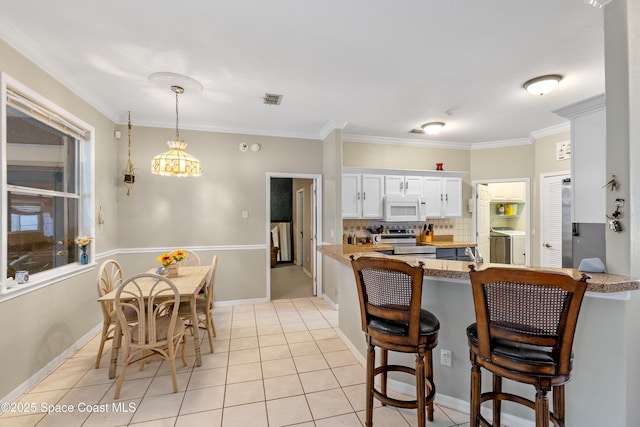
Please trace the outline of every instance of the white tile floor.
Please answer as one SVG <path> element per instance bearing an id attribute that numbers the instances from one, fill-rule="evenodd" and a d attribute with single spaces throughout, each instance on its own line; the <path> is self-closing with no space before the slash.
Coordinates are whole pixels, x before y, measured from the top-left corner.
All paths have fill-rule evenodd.
<path id="1" fill-rule="evenodd" d="M 95 357 L 99 342 L 98 336 L 76 353 L 20 399 L 18 403 L 37 409 L 36 413 L 0 414 L 0 426 L 137 426 L 221 426 L 225 427 L 294 426 L 307 427 L 362 426 L 364 421 L 364 370 L 336 333 L 338 314 L 319 298 L 299 298 L 261 304 L 218 307 L 214 311 L 217 334 L 214 354 L 210 353 L 206 335 L 202 334 L 203 364 L 195 368 L 192 341 L 187 345 L 188 367 L 183 367 L 181 361 L 177 361 L 179 393 L 171 393 L 171 378 L 166 365 L 158 360 L 147 364 L 143 371 L 131 366 L 127 372 L 120 399 L 114 400 L 114 380 L 108 380 L 109 344 L 106 349 L 99 369 L 94 369 Z M 374 426 L 379 427 L 416 426 L 416 410 L 401 410 L 376 404 L 374 411 Z M 429 426 L 437 427 L 468 426 L 468 415 L 436 405 L 435 420 Z M 41 411 L 43 402 L 53 408 L 50 414 Z M 70 413 L 60 412 L 65 405 L 74 410 Z"/>

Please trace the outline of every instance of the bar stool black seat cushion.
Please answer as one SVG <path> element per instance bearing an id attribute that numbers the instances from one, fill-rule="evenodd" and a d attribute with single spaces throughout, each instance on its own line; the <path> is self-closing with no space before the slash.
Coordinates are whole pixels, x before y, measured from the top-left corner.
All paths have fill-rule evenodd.
<path id="1" fill-rule="evenodd" d="M 551 347 L 538 346 L 525 344 L 520 344 L 503 340 L 496 340 L 493 350 L 494 354 L 517 361 L 532 365 L 554 365 L 554 361 L 551 352 Z M 467 329 L 467 336 L 473 346 L 478 346 L 477 331 L 477 324 L 473 323 Z"/>
<path id="2" fill-rule="evenodd" d="M 399 336 L 406 336 L 408 333 L 408 325 L 402 323 L 394 322 L 374 317 L 369 322 L 368 326 L 376 331 L 387 334 Z M 440 325 L 439 321 L 435 315 L 425 309 L 421 309 L 420 322 L 420 335 L 430 335 L 438 332 L 440 328 Z"/>

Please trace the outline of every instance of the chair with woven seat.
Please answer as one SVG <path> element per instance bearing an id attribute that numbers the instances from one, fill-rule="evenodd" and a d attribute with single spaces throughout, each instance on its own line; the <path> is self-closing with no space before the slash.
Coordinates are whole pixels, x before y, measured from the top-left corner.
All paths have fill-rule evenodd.
<path id="1" fill-rule="evenodd" d="M 201 265 L 201 261 L 199 256 L 194 251 L 188 250 L 183 250 L 187 255 L 187 257 L 178 263 L 181 266 L 199 266 Z"/>
<path id="2" fill-rule="evenodd" d="M 127 367 L 140 362 L 142 370 L 147 359 L 158 356 L 165 360 L 169 365 L 172 377 L 173 393 L 178 392 L 175 362 L 176 349 L 185 338 L 185 327 L 183 322 L 178 320 L 178 308 L 180 301 L 180 295 L 174 284 L 168 279 L 160 275 L 144 273 L 129 277 L 118 289 L 115 296 L 115 307 L 119 324 L 123 332 L 122 360 L 115 391 L 115 399 L 119 398 Z M 133 325 L 125 316 L 125 310 L 133 310 L 137 315 L 137 322 Z M 183 344 L 181 356 L 184 366 L 187 366 Z"/>
<path id="3" fill-rule="evenodd" d="M 97 288 L 98 296 L 101 297 L 119 287 L 124 280 L 123 271 L 120 265 L 116 260 L 109 259 L 104 261 L 100 268 L 97 279 Z M 115 328 L 117 318 L 113 302 L 101 302 L 100 304 L 103 317 L 103 327 L 101 336 L 101 340 L 96 360 L 95 369 L 99 368 L 104 348 L 105 342 L 114 338 L 113 335 Z M 132 310 L 127 310 L 125 314 L 127 318 L 132 321 L 136 321 L 136 315 Z"/>
<path id="4" fill-rule="evenodd" d="M 362 326 L 367 341 L 366 368 L 366 427 L 372 426 L 373 416 L 373 398 L 377 399 L 384 405 L 417 409 L 418 427 L 425 427 L 425 409 L 429 420 L 433 420 L 433 402 L 435 395 L 435 386 L 433 381 L 432 350 L 437 344 L 440 325 L 436 316 L 421 307 L 423 276 L 423 263 L 413 266 L 402 261 L 388 258 L 363 257 L 357 258 L 351 255 L 351 263 L 354 271 L 359 297 Z M 394 371 L 415 375 L 416 400 L 402 400 L 390 397 L 387 393 L 387 374 Z M 416 354 L 415 367 L 406 366 L 388 363 L 388 351 Z M 380 366 L 375 367 L 375 347 L 381 348 Z M 381 375 L 380 388 L 376 388 L 374 381 L 377 375 Z"/>
<path id="5" fill-rule="evenodd" d="M 211 267 L 208 274 L 204 288 L 204 298 L 196 298 L 196 310 L 199 320 L 199 325 L 191 325 L 192 315 L 190 303 L 185 301 L 181 302 L 179 309 L 179 316 L 184 319 L 192 329 L 192 334 L 195 333 L 195 328 L 201 325 L 207 331 L 211 352 L 214 353 L 213 337 L 216 337 L 215 326 L 213 319 L 214 289 L 215 276 L 217 265 L 217 255 L 214 254 Z"/>
<path id="6" fill-rule="evenodd" d="M 565 426 L 564 386 L 571 378 L 573 357 L 572 346 L 579 313 L 589 277 L 584 274 L 579 281 L 564 273 L 508 268 L 489 268 L 477 272 L 472 264 L 470 274 L 475 310 L 476 322 L 467 328 L 468 343 L 470 350 L 471 369 L 470 426 L 500 426 L 501 416 L 501 404 L 503 400 L 521 404 L 534 410 L 536 427 L 548 427 L 551 420 L 556 426 Z M 533 385 L 536 391 L 535 400 L 502 391 L 502 378 L 522 383 Z M 493 374 L 493 389 L 482 394 L 481 376 L 482 367 Z M 492 424 L 481 414 L 481 405 L 490 400 L 493 405 Z M 553 413 L 549 408 L 549 392 L 553 397 Z"/>

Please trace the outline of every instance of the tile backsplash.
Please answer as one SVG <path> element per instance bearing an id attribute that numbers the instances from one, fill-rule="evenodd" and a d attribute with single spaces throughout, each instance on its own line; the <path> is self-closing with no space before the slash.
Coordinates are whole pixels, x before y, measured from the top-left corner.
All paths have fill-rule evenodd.
<path id="1" fill-rule="evenodd" d="M 414 228 L 417 234 L 422 228 L 425 222 L 401 222 L 396 223 L 392 222 L 383 222 L 379 220 L 355 219 L 343 219 L 343 235 L 349 236 L 352 232 L 359 238 L 367 238 L 370 234 L 369 229 L 375 230 L 381 225 L 386 229 L 403 229 Z M 472 235 L 472 218 L 448 218 L 444 219 L 429 219 L 425 223 L 433 224 L 434 235 L 453 235 L 455 241 L 473 242 Z"/>

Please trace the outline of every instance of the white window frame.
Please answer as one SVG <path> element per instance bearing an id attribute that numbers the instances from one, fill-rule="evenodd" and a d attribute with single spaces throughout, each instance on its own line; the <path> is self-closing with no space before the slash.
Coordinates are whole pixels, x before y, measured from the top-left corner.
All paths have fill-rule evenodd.
<path id="1" fill-rule="evenodd" d="M 95 236 L 95 128 L 3 72 L 0 73 L 0 229 L 0 302 L 49 285 L 79 274 L 85 271 L 95 268 L 95 239 L 92 243 L 93 248 L 89 252 L 89 262 L 86 266 L 78 263 L 72 263 L 31 275 L 27 283 L 7 288 L 7 277 L 8 213 L 7 156 L 7 89 L 20 94 L 47 113 L 59 124 L 84 131 L 85 137 L 79 148 L 79 164 L 78 183 L 80 187 L 80 193 L 78 221 L 79 235 Z"/>

